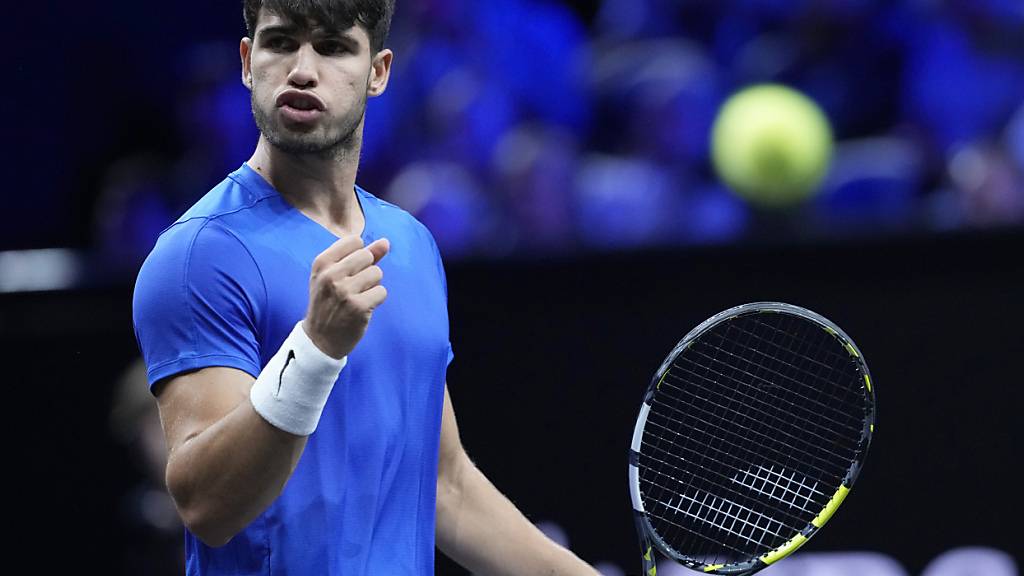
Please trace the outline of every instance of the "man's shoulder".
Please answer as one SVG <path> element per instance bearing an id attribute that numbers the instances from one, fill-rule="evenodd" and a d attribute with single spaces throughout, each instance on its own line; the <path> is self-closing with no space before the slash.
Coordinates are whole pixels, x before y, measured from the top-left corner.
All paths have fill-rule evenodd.
<path id="1" fill-rule="evenodd" d="M 258 207 L 263 201 L 275 195 L 272 189 L 253 185 L 242 168 L 229 175 L 201 198 L 176 221 L 175 225 L 196 219 L 215 219 L 246 212 Z"/>
<path id="2" fill-rule="evenodd" d="M 245 245 L 246 227 L 259 226 L 258 222 L 269 217 L 260 213 L 264 211 L 265 200 L 274 195 L 272 190 L 268 191 L 252 185 L 240 176 L 241 169 L 230 174 L 201 198 L 174 222 L 161 232 L 147 259 L 147 263 L 152 265 L 158 262 L 173 263 L 179 267 L 187 265 L 197 254 L 217 258 L 244 256 L 248 249 Z"/>
<path id="3" fill-rule="evenodd" d="M 181 250 L 190 251 L 200 236 L 208 241 L 218 239 L 229 242 L 240 242 L 245 229 L 271 217 L 262 213 L 267 211 L 267 200 L 277 195 L 272 189 L 255 185 L 247 180 L 242 168 L 229 175 L 203 196 L 175 221 L 162 231 L 154 248 L 154 252 L 161 250 Z"/>

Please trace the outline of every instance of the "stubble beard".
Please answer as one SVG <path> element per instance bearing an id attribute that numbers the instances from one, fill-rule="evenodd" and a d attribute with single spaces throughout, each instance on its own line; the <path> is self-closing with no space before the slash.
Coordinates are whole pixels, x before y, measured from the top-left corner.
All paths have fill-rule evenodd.
<path id="1" fill-rule="evenodd" d="M 366 96 L 357 104 L 358 112 L 327 126 L 327 130 L 316 130 L 310 133 L 304 133 L 290 130 L 274 120 L 270 112 L 260 107 L 256 100 L 256 89 L 250 91 L 253 116 L 258 129 L 271 145 L 286 153 L 297 155 L 307 155 L 339 159 L 350 155 L 357 150 L 361 142 L 361 127 L 365 116 L 366 104 Z"/>

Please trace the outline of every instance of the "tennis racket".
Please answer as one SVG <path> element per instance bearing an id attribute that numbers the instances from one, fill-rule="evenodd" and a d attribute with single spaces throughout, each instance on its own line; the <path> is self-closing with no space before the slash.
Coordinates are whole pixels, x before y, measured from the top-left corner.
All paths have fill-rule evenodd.
<path id="1" fill-rule="evenodd" d="M 874 428 L 875 405 L 872 381 L 862 354 L 850 338 L 834 323 L 809 310 L 783 303 L 761 302 L 730 308 L 706 320 L 684 337 L 660 366 L 646 392 L 632 437 L 628 471 L 632 502 L 643 555 L 643 574 L 656 575 L 653 547 L 684 566 L 707 574 L 750 575 L 793 553 L 830 519 L 851 489 L 864 460 Z"/>

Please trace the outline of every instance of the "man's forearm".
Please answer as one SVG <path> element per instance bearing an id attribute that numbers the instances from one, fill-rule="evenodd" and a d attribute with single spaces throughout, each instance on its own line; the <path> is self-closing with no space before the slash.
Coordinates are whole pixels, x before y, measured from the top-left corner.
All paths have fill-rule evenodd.
<path id="1" fill-rule="evenodd" d="M 596 575 L 595 571 L 572 553 L 549 539 L 538 529 L 469 461 L 468 457 L 462 457 L 457 465 L 450 465 L 451 470 L 438 481 L 437 534 L 437 546 L 454 560 L 475 573 L 498 576 L 531 575 Z"/>
<path id="2" fill-rule="evenodd" d="M 267 508 L 279 495 L 294 469 L 305 446 L 307 438 L 286 433 L 269 424 L 253 408 L 246 397 L 238 406 L 213 425 L 185 442 L 169 454 L 167 474 L 168 486 L 186 526 L 198 537 L 210 546 L 222 546 Z"/>

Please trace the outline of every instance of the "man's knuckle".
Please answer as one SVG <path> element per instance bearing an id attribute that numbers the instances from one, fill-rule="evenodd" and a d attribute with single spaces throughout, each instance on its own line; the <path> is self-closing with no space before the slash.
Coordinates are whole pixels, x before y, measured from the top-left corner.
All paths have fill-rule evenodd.
<path id="1" fill-rule="evenodd" d="M 317 294 L 328 292 L 332 289 L 332 284 L 329 278 L 322 274 L 316 274 L 311 276 L 310 281 L 311 292 Z"/>

